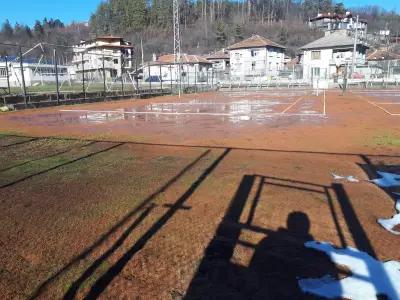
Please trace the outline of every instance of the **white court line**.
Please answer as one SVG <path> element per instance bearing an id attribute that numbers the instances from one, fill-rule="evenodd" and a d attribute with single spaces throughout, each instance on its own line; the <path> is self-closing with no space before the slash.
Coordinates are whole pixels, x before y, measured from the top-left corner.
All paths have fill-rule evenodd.
<path id="1" fill-rule="evenodd" d="M 294 106 L 300 101 L 303 100 L 304 96 L 301 97 L 290 105 L 285 109 L 280 113 L 283 114 L 284 114 L 290 109 Z"/>
<path id="2" fill-rule="evenodd" d="M 368 103 L 380 109 L 386 113 L 392 116 L 400 116 L 400 114 L 394 114 L 384 108 L 373 102 L 366 100 Z"/>
<path id="3" fill-rule="evenodd" d="M 323 106 L 323 115 L 326 116 L 326 91 L 324 91 Z"/>
<path id="4" fill-rule="evenodd" d="M 239 114 L 225 113 L 201 113 L 181 112 L 183 113 L 175 112 L 137 112 L 115 111 L 91 110 L 58 110 L 61 112 L 89 113 L 100 113 L 121 114 L 125 114 L 138 115 L 142 114 L 155 115 L 192 115 L 215 116 L 229 116 L 233 117 L 248 116 L 266 116 L 264 117 L 273 116 L 318 116 L 323 117 L 326 115 L 319 113 L 314 114 L 298 113 L 287 113 L 283 114 L 278 112 L 279 113 L 259 114 L 243 114 L 237 113 Z"/>
<path id="5" fill-rule="evenodd" d="M 247 103 L 243 102 L 237 102 L 239 101 L 233 102 L 220 102 L 208 103 L 204 102 L 196 103 L 185 102 L 171 103 L 166 102 L 164 103 L 154 103 L 146 105 L 144 106 L 156 106 L 154 107 L 161 106 L 174 105 L 178 106 L 183 105 L 236 105 L 257 106 L 264 106 L 281 105 L 285 105 L 290 104 L 293 102 L 287 103 L 282 103 L 277 99 L 266 99 L 262 100 L 242 100 L 244 101 L 248 101 Z M 272 103 L 260 104 L 251 104 L 248 102 L 256 102 L 259 101 L 263 101 L 274 102 L 271 104 Z"/>
<path id="6" fill-rule="evenodd" d="M 387 103 L 383 103 L 377 102 L 381 105 L 400 105 L 400 102 L 396 102 L 392 103 L 394 102 L 390 103 L 391 102 Z"/>

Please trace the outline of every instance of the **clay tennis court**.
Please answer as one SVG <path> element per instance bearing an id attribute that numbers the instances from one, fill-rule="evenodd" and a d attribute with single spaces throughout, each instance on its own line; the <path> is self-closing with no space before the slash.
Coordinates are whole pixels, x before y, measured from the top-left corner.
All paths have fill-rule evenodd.
<path id="1" fill-rule="evenodd" d="M 84 299 L 138 299 L 321 299 L 318 295 L 304 292 L 299 285 L 299 278 L 319 278 L 329 275 L 336 281 L 355 276 L 351 266 L 336 264 L 325 253 L 303 246 L 310 241 L 327 242 L 339 248 L 353 247 L 379 261 L 400 261 L 399 236 L 386 230 L 376 220 L 394 216 L 397 186 L 382 188 L 368 180 L 379 178 L 379 172 L 400 174 L 400 130 L 397 106 L 391 110 L 381 103 L 400 103 L 395 90 L 354 91 L 342 96 L 340 91 L 317 92 L 305 89 L 278 89 L 259 91 L 229 91 L 111 102 L 64 106 L 0 114 L 0 213 L 0 295 L 2 299 Z M 397 294 L 396 283 L 386 269 L 369 269 L 361 255 L 353 258 L 365 263 L 367 272 L 359 279 L 375 290 L 378 297 Z M 383 282 L 386 294 L 375 280 L 376 271 Z"/>

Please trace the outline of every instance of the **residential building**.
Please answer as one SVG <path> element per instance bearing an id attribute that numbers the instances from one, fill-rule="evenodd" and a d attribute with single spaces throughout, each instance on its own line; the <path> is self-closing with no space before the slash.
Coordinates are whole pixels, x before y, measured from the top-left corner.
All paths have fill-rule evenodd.
<path id="1" fill-rule="evenodd" d="M 125 41 L 122 37 L 116 36 L 100 36 L 92 40 L 83 41 L 73 47 L 74 54 L 72 62 L 74 66 L 73 74 L 76 79 L 82 78 L 82 74 L 85 73 L 85 78 L 92 79 L 103 79 L 103 72 L 107 78 L 112 78 L 121 77 L 121 74 L 128 70 L 132 69 L 132 64 L 134 53 L 134 48 L 131 42 Z"/>
<path id="2" fill-rule="evenodd" d="M 222 50 L 212 53 L 206 56 L 205 58 L 212 63 L 212 65 L 214 76 L 217 80 L 224 80 L 229 78 L 230 70 L 230 55 L 228 51 L 224 49 L 223 48 Z"/>
<path id="3" fill-rule="evenodd" d="M 316 78 L 323 79 L 331 79 L 342 73 L 346 65 L 352 65 L 353 61 L 354 39 L 351 38 L 344 34 L 338 32 L 319 39 L 301 47 L 303 53 L 301 60 L 303 67 L 303 79 L 312 80 Z M 369 47 L 359 41 L 356 46 L 355 59 L 355 64 L 360 65 L 364 65 L 366 60 L 366 52 Z"/>
<path id="4" fill-rule="evenodd" d="M 381 77 L 385 76 L 388 78 L 392 78 L 400 81 L 400 54 L 397 54 L 385 49 L 377 49 L 372 51 L 367 55 L 368 67 L 371 73 L 377 77 L 381 76 Z"/>
<path id="5" fill-rule="evenodd" d="M 251 80 L 255 77 L 268 77 L 277 76 L 280 70 L 284 69 L 285 55 L 285 47 L 278 44 L 266 38 L 256 35 L 254 35 L 249 38 L 228 47 L 230 58 L 230 62 L 231 78 L 239 80 Z"/>
<path id="6" fill-rule="evenodd" d="M 205 82 L 211 82 L 212 70 L 212 63 L 204 58 L 197 55 L 181 54 L 180 59 L 175 59 L 175 54 L 167 54 L 159 57 L 154 61 L 149 63 L 143 67 L 143 80 L 148 82 L 153 81 L 157 82 L 161 81 L 166 82 L 179 82 L 180 79 L 183 84 L 187 83 L 190 84 Z"/>
<path id="7" fill-rule="evenodd" d="M 49 62 L 33 60 L 34 59 L 24 59 L 23 64 L 23 70 L 25 85 L 27 87 L 49 83 L 56 83 L 56 72 L 54 64 Z M 7 57 L 7 64 L 5 58 L 0 58 L 0 88 L 7 88 L 9 83 L 11 87 L 23 87 L 23 81 L 20 62 L 19 58 L 13 57 Z M 58 79 L 60 83 L 70 79 L 67 66 L 58 65 Z M 8 74 L 8 80 L 6 79 Z"/>
<path id="8" fill-rule="evenodd" d="M 346 12 L 346 14 L 342 15 L 334 13 L 319 13 L 316 17 L 309 19 L 309 27 L 313 29 L 318 29 L 327 32 L 331 32 L 339 30 L 353 31 L 357 28 L 360 37 L 365 37 L 367 32 L 368 26 L 367 20 L 359 19 L 357 24 L 357 17 L 353 16 L 351 12 Z"/>

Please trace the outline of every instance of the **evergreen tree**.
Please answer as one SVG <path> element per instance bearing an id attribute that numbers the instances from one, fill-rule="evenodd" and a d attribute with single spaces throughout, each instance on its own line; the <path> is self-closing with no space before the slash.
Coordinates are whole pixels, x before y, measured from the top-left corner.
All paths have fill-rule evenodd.
<path id="1" fill-rule="evenodd" d="M 234 38 L 235 42 L 239 42 L 239 41 L 243 40 L 243 29 L 241 25 L 240 24 L 236 24 L 234 32 Z"/>
<path id="2" fill-rule="evenodd" d="M 222 22 L 218 22 L 215 29 L 216 39 L 220 47 L 225 46 L 225 43 L 227 39 L 227 34 L 226 34 L 224 25 Z"/>
<path id="3" fill-rule="evenodd" d="M 346 10 L 344 5 L 341 1 L 340 3 L 336 3 L 334 8 L 334 12 L 337 14 L 338 14 L 342 15 L 346 13 Z"/>
<path id="4" fill-rule="evenodd" d="M 41 38 L 44 34 L 44 29 L 40 21 L 36 20 L 33 28 L 34 35 L 39 38 Z"/>
<path id="5" fill-rule="evenodd" d="M 10 38 L 12 37 L 14 32 L 13 28 L 10 23 L 8 19 L 3 23 L 1 31 L 2 35 L 6 37 L 6 38 Z"/>

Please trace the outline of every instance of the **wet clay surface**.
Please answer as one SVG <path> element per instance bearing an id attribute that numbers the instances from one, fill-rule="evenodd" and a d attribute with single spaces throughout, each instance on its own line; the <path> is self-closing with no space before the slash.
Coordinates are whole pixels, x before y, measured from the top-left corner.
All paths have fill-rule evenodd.
<path id="1" fill-rule="evenodd" d="M 323 95 L 316 96 L 310 91 L 280 92 L 266 91 L 262 92 L 212 93 L 183 95 L 181 99 L 176 96 L 168 96 L 145 100 L 79 105 L 18 112 L 0 115 L 0 127 L 2 131 L 41 136 L 62 136 L 101 139 L 116 141 L 131 141 L 166 144 L 220 146 L 291 150 L 314 150 L 341 152 L 348 151 L 363 152 L 367 150 L 365 146 L 381 127 L 398 134 L 400 130 L 396 123 L 397 118 L 385 115 L 383 111 L 373 106 L 357 95 L 350 93 L 344 96 L 335 91 L 326 92 L 326 117 L 318 115 L 323 112 Z M 182 112 L 186 110 L 194 114 L 186 115 L 153 114 L 162 109 L 172 112 Z M 116 111 L 142 111 L 151 112 L 152 107 L 152 114 L 124 114 Z M 215 113 L 226 113 L 230 115 L 204 115 L 196 112 Z M 60 110 L 79 110 L 82 112 L 64 112 Z M 195 102 L 209 105 L 196 105 Z M 108 115 L 100 111 L 109 111 Z"/>
<path id="2" fill-rule="evenodd" d="M 40 138 L 31 142 L 0 148 L 0 154 L 10 160 L 14 155 L 18 160 L 1 164 L 0 182 L 6 183 L 0 194 L 0 295 L 2 299 L 48 299 L 63 298 L 190 299 L 317 299 L 309 295 L 302 294 L 297 285 L 297 277 L 318 277 L 328 274 L 338 279 L 349 276 L 348 271 L 331 263 L 324 254 L 303 247 L 305 240 L 327 241 L 339 247 L 350 246 L 360 249 L 381 260 L 400 260 L 398 237 L 387 232 L 376 223 L 377 218 L 390 217 L 394 212 L 394 203 L 389 194 L 366 180 L 376 178 L 376 170 L 399 170 L 400 158 L 396 146 L 374 144 L 372 137 L 381 134 L 398 134 L 397 121 L 364 101 L 350 95 L 342 97 L 331 91 L 327 95 L 327 118 L 314 120 L 287 117 L 273 126 L 268 123 L 251 120 L 236 123 L 218 118 L 191 118 L 185 124 L 123 120 L 100 123 L 63 124 L 47 122 L 39 115 L 59 115 L 57 108 L 0 115 L 2 130 L 35 135 L 64 135 L 111 140 L 107 142 Z M 288 111 L 321 111 L 320 97 L 310 95 L 311 102 L 302 102 L 296 94 Z M 216 147 L 163 146 L 118 142 L 122 140 L 135 140 L 139 137 L 147 142 L 222 146 Z M 65 108 L 70 109 L 119 109 L 124 105 L 118 102 Z M 135 103 L 141 109 L 150 103 L 163 103 L 177 101 L 172 96 Z M 331 173 L 356 176 L 361 182 L 334 181 Z M 9 136 L 1 136 L 0 142 L 8 143 Z M 209 101 L 210 94 L 196 96 Z M 23 122 L 24 118 L 30 118 L 30 125 Z M 127 102 L 127 109 L 132 109 L 133 103 Z M 135 133 L 129 136 L 128 127 Z M 254 147 L 274 150 L 249 149 Z M 257 93 L 254 97 L 266 97 Z"/>

